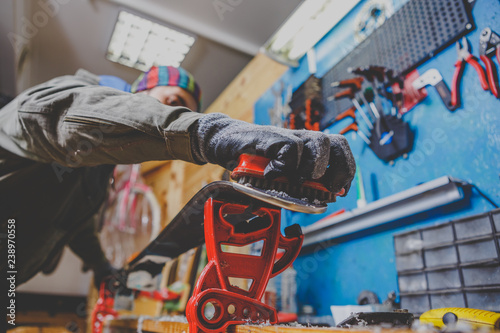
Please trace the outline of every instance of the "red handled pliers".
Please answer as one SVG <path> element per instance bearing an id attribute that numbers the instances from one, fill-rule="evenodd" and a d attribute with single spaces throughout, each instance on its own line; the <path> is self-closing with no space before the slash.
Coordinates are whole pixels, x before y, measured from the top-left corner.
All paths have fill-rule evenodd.
<path id="1" fill-rule="evenodd" d="M 486 73 L 491 91 L 493 95 L 497 98 L 499 97 L 499 85 L 497 72 L 496 67 L 493 62 L 492 57 L 496 55 L 497 60 L 500 64 L 500 36 L 487 27 L 488 28 L 483 29 L 480 36 L 479 45 L 479 50 L 480 58 L 484 63 L 486 67 Z"/>
<path id="2" fill-rule="evenodd" d="M 458 94 L 460 82 L 466 62 L 473 66 L 476 71 L 478 75 L 480 80 L 481 86 L 483 90 L 488 91 L 489 87 L 483 68 L 479 63 L 476 57 L 475 57 L 469 53 L 469 45 L 466 37 L 462 37 L 462 44 L 457 40 L 456 46 L 458 57 L 457 61 L 455 64 L 456 69 L 454 73 L 452 86 L 451 97 L 451 102 L 453 106 L 457 106 L 459 102 L 458 99 Z"/>

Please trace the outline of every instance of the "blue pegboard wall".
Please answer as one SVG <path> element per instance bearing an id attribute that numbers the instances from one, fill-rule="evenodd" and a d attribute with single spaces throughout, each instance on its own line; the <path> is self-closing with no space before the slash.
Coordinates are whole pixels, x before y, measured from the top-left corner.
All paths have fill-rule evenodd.
<path id="1" fill-rule="evenodd" d="M 428 88 L 428 97 L 403 117 L 415 131 L 415 144 L 407 159 L 398 158 L 392 166 L 378 159 L 362 140 L 351 131 L 347 137 L 363 177 L 366 196 L 368 202 L 394 194 L 428 181 L 447 175 L 463 180 L 475 185 L 495 202 L 500 204 L 500 101 L 490 93 L 482 90 L 476 72 L 468 64 L 462 77 L 461 91 L 462 107 L 452 113 L 445 108 L 435 89 Z M 393 235 L 403 231 L 451 220 L 491 210 L 493 206 L 473 189 L 467 204 L 454 205 L 399 221 L 392 229 L 375 232 L 363 237 L 352 239 L 312 253 L 300 255 L 294 265 L 297 271 L 298 297 L 299 307 L 306 304 L 312 305 L 320 316 L 331 314 L 330 305 L 356 304 L 357 295 L 363 290 L 372 290 L 383 300 L 391 290 L 398 291 L 393 242 Z M 356 16 L 366 1 L 362 1 L 328 34 L 315 47 L 317 62 L 317 76 L 322 77 L 328 70 L 353 49 L 352 29 Z M 310 76 L 305 57 L 298 68 L 291 69 L 268 91 L 255 103 L 255 122 L 261 124 L 270 124 L 269 111 L 274 105 L 273 89 L 278 90 L 283 82 L 294 90 Z M 477 28 L 467 35 L 474 55 L 478 56 L 479 36 L 482 29 L 488 26 L 500 33 L 500 3 L 496 0 L 477 0 L 472 12 Z M 356 207 L 356 185 L 354 182 L 347 198 L 339 198 L 337 203 L 329 205 L 328 212 L 320 216 L 287 212 L 283 214 L 284 226 L 296 223 L 306 226 L 342 208 L 348 210 Z M 457 55 L 454 44 L 419 67 L 418 72 L 422 73 L 431 68 L 438 68 L 447 84 L 451 85 Z M 350 123 L 352 119 L 345 119 L 324 130 L 330 133 L 337 133 Z M 393 1 L 395 11 L 407 1 Z M 500 72 L 500 66 L 495 59 L 496 68 Z"/>

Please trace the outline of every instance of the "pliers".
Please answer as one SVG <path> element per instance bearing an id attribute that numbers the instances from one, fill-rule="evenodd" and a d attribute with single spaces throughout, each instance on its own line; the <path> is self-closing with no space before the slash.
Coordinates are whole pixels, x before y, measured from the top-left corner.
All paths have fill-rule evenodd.
<path id="1" fill-rule="evenodd" d="M 457 106 L 459 102 L 458 99 L 458 93 L 460 82 L 466 62 L 473 66 L 476 71 L 478 75 L 480 80 L 481 86 L 483 90 L 488 91 L 489 87 L 484 71 L 482 67 L 479 63 L 476 57 L 475 57 L 469 53 L 469 45 L 466 37 L 462 37 L 462 44 L 457 40 L 456 46 L 458 57 L 457 61 L 455 64 L 456 69 L 454 73 L 452 85 L 451 98 L 451 102 L 453 106 Z"/>
<path id="2" fill-rule="evenodd" d="M 486 67 L 486 72 L 491 92 L 497 99 L 499 96 L 499 85 L 496 67 L 493 62 L 492 57 L 496 55 L 497 60 L 500 64 L 500 36 L 488 27 L 482 30 L 479 41 L 479 50 L 480 58 L 484 63 Z"/>

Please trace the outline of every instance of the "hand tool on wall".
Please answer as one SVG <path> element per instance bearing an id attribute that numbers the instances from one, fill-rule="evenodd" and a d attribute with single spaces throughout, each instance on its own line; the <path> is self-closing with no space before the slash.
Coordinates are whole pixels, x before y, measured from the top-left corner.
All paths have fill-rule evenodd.
<path id="1" fill-rule="evenodd" d="M 491 92 L 497 99 L 499 96 L 499 87 L 498 76 L 496 67 L 493 62 L 492 57 L 496 55 L 497 60 L 500 64 L 500 36 L 491 30 L 488 26 L 487 28 L 483 29 L 480 36 L 479 45 L 479 50 L 480 58 L 486 66 L 486 74 Z"/>
<path id="2" fill-rule="evenodd" d="M 325 124 L 325 128 L 329 127 L 330 126 L 336 122 L 341 120 L 347 117 L 351 117 L 354 120 L 356 120 L 355 110 L 356 110 L 355 106 L 352 106 L 352 107 L 345 111 L 341 113 L 336 117 Z"/>
<path id="3" fill-rule="evenodd" d="M 286 116 L 283 126 L 292 129 L 302 129 L 315 130 L 319 131 L 320 127 L 319 123 L 323 116 L 325 110 L 322 101 L 322 91 L 321 80 L 313 75 L 311 75 L 301 86 L 294 91 L 288 104 L 291 111 Z"/>
<path id="4" fill-rule="evenodd" d="M 500 329 L 500 314 L 493 312 L 468 308 L 441 308 L 429 310 L 420 316 L 420 323 L 425 324 L 431 324 L 438 328 L 442 328 L 446 327 L 452 329 L 459 323 L 465 324 L 474 330 L 485 329 Z"/>
<path id="5" fill-rule="evenodd" d="M 355 112 L 356 108 L 354 106 L 352 107 L 338 115 L 335 119 L 337 121 L 338 121 L 347 117 L 351 117 L 354 121 L 356 119 Z"/>
<path id="6" fill-rule="evenodd" d="M 305 102 L 305 114 L 306 118 L 305 123 L 304 125 L 307 130 L 310 130 L 319 131 L 319 111 L 314 107 L 311 105 L 313 104 L 311 99 L 307 99 Z"/>
<path id="7" fill-rule="evenodd" d="M 349 79 L 342 80 L 340 81 L 332 82 L 331 85 L 333 87 L 342 87 L 351 88 L 354 93 L 354 98 L 357 102 L 356 96 L 359 96 L 363 102 L 363 104 L 367 106 L 368 109 L 368 104 L 362 92 L 362 87 L 364 80 L 364 78 L 360 76 Z M 363 114 L 361 107 L 358 102 L 359 107 L 359 111 Z M 371 118 L 370 120 L 370 124 L 367 125 L 371 129 L 370 125 L 371 125 Z M 367 120 L 363 117 L 365 121 Z M 369 117 L 365 117 L 368 118 L 369 120 Z"/>
<path id="8" fill-rule="evenodd" d="M 376 94 L 372 87 L 369 87 L 362 92 L 363 100 L 366 104 L 367 102 L 369 106 L 372 111 L 372 112 L 376 119 L 380 119 L 380 113 L 377 108 L 377 107 L 374 102 L 376 97 Z"/>
<path id="9" fill-rule="evenodd" d="M 360 131 L 358 126 L 356 122 L 353 122 L 353 123 L 349 125 L 340 131 L 339 134 L 343 135 L 351 130 L 356 132 L 369 146 L 371 144 L 370 139 L 361 131 Z"/>
<path id="10" fill-rule="evenodd" d="M 381 66 L 369 66 L 367 67 L 350 68 L 348 71 L 354 74 L 363 76 L 367 81 L 369 83 L 369 87 L 375 92 L 373 101 L 377 109 L 382 111 L 383 109 L 382 104 L 378 96 L 377 92 L 385 91 L 384 82 L 386 78 L 385 72 L 386 74 L 386 68 Z"/>
<path id="11" fill-rule="evenodd" d="M 484 71 L 482 67 L 477 60 L 469 51 L 469 46 L 467 38 L 463 37 L 461 41 L 456 41 L 456 46 L 458 57 L 457 61 L 455 64 L 456 69 L 454 73 L 452 86 L 451 97 L 451 101 L 453 106 L 459 106 L 459 95 L 460 83 L 464 68 L 465 68 L 465 63 L 469 63 L 472 67 L 473 66 L 477 73 L 483 90 L 488 91 L 489 87 Z"/>
<path id="12" fill-rule="evenodd" d="M 381 93 L 386 99 L 390 100 L 392 104 L 391 111 L 391 115 L 395 116 L 399 115 L 399 110 L 403 108 L 404 104 L 404 94 L 403 94 L 405 83 L 404 77 L 400 75 L 396 75 L 392 69 L 387 69 L 385 73 L 384 80 L 384 88 Z"/>
<path id="13" fill-rule="evenodd" d="M 362 84 L 364 81 L 363 77 L 356 77 L 354 78 L 348 79 L 334 82 L 330 83 L 331 87 L 349 87 L 353 88 L 354 91 L 360 91 L 362 88 Z"/>
<path id="14" fill-rule="evenodd" d="M 368 128 L 373 129 L 373 125 L 372 125 L 371 121 L 355 97 L 355 92 L 352 88 L 348 88 L 346 89 L 341 91 L 335 94 L 333 97 L 335 99 L 349 98 L 360 114 L 365 122 L 367 124 Z"/>
<path id="15" fill-rule="evenodd" d="M 458 107 L 452 104 L 451 97 L 451 92 L 446 84 L 443 80 L 442 76 L 438 70 L 433 68 L 428 70 L 424 73 L 417 79 L 413 83 L 413 87 L 417 90 L 421 89 L 428 85 L 435 87 L 444 104 L 448 110 L 453 111 Z"/>
<path id="16" fill-rule="evenodd" d="M 379 158 L 387 162 L 391 162 L 398 157 L 410 152 L 413 147 L 414 135 L 408 124 L 398 117 L 390 115 L 382 115 L 374 124 L 374 128 L 371 132 L 371 142 L 370 147 Z"/>
<path id="17" fill-rule="evenodd" d="M 358 165 L 357 164 L 356 173 L 356 178 L 357 199 L 356 204 L 357 202 L 357 207 L 360 208 L 367 206 L 367 202 L 364 187 L 363 179 L 360 166 Z"/>

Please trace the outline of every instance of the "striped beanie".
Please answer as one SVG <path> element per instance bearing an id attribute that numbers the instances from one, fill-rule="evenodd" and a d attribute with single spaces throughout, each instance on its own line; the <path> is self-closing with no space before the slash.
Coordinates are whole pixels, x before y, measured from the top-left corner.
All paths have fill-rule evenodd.
<path id="1" fill-rule="evenodd" d="M 181 67 L 163 66 L 152 66 L 149 71 L 143 73 L 135 80 L 131 86 L 131 92 L 134 93 L 146 90 L 151 89 L 157 86 L 176 86 L 182 88 L 190 93 L 194 98 L 198 105 L 198 111 L 201 111 L 201 90 L 191 74 Z"/>

